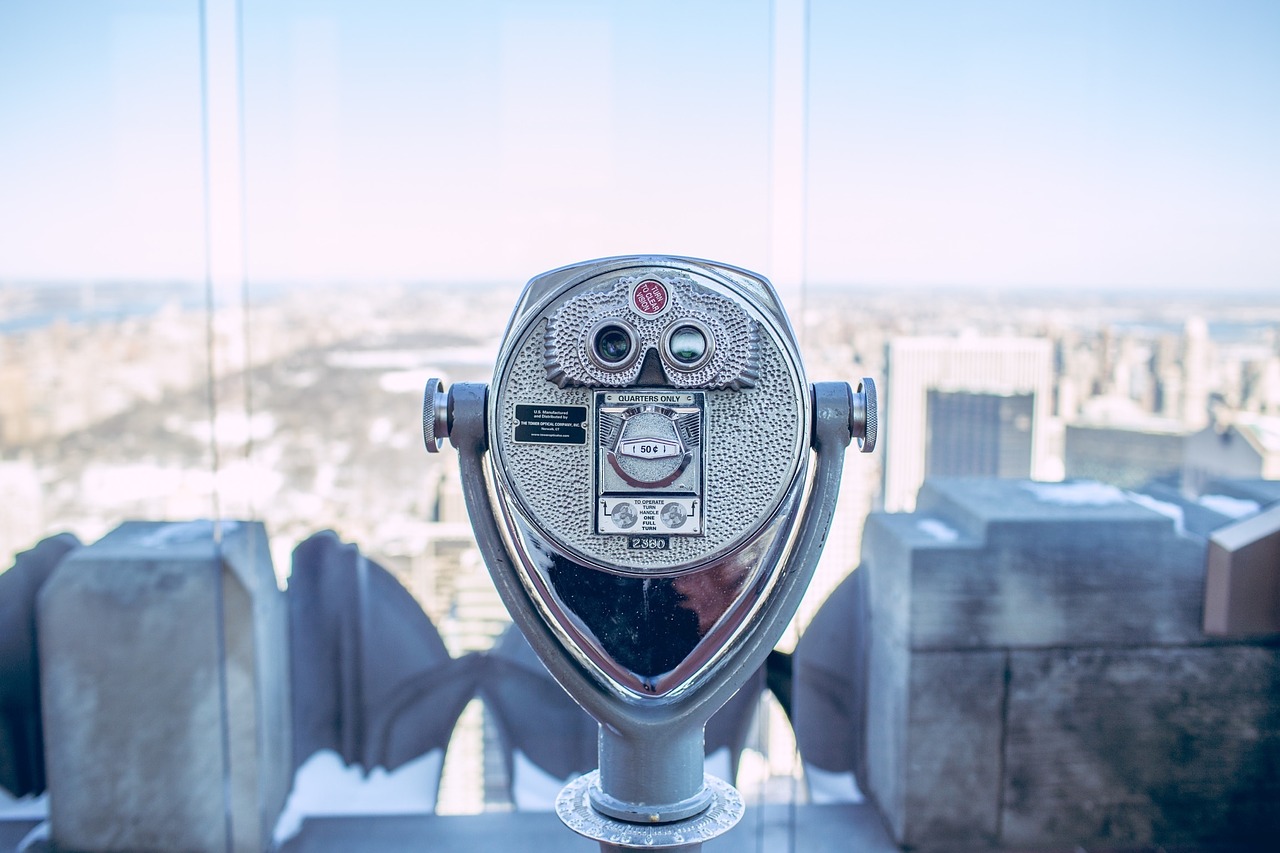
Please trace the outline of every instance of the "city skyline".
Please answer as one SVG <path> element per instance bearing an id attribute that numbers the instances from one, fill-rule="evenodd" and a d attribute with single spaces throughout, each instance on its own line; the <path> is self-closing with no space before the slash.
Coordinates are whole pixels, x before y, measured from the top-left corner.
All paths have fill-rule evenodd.
<path id="1" fill-rule="evenodd" d="M 279 583 L 286 583 L 293 547 L 320 529 L 330 529 L 392 572 L 419 601 L 452 653 L 488 648 L 506 620 L 466 525 L 454 465 L 421 449 L 421 399 L 426 380 L 487 381 L 515 287 L 418 287 L 366 286 L 355 300 L 346 288 L 282 288 L 243 315 L 236 305 L 209 313 L 198 303 L 183 305 L 188 288 L 68 287 L 19 292 L 0 289 L 0 320 L 35 308 L 51 320 L 0 334 L 0 571 L 42 535 L 70 530 L 88 545 L 126 519 L 252 518 L 264 522 Z M 905 448 L 927 462 L 929 444 L 891 411 L 905 366 L 889 364 L 895 345 L 945 336 L 954 348 L 1030 335 L 1045 376 L 1034 383 L 1036 406 L 1049 410 L 1039 444 L 1058 464 L 1045 480 L 1088 469 L 1097 479 L 1179 467 L 1182 449 L 1144 431 L 1152 419 L 1177 423 L 1179 442 L 1203 416 L 1209 390 L 1226 412 L 1280 413 L 1280 299 L 1263 295 L 1228 303 L 1213 299 L 1062 299 L 1032 292 L 1019 299 L 952 291 L 927 299 L 890 289 L 880 292 L 831 291 L 792 306 L 810 381 L 874 379 L 881 383 L 881 441 L 876 453 L 847 461 L 836 517 L 823 556 L 782 649 L 790 650 L 830 593 L 860 564 L 863 525 L 885 508 L 895 460 Z M 486 735 L 475 705 L 458 726 L 438 809 L 464 813 L 485 808 L 501 775 L 482 762 Z M 1122 460 L 1086 452 L 1072 469 L 1071 425 L 1100 422 L 1143 447 Z M 1002 393 L 999 371 L 953 357 L 955 371 L 916 385 Z M 772 746 L 757 778 L 787 777 L 792 747 Z M 1175 514 L 1172 494 L 1127 492 L 1136 501 Z M 1198 452 L 1206 481 L 1222 473 L 1212 453 Z M 111 310 L 145 295 L 151 305 L 113 315 Z"/>
<path id="2" fill-rule="evenodd" d="M 209 515 L 212 493 L 221 512 L 249 517 L 298 504 L 276 529 L 296 537 L 309 525 L 351 522 L 350 483 L 377 480 L 388 452 L 413 453 L 422 386 L 429 375 L 486 380 L 515 288 L 366 287 L 364 298 L 352 304 L 343 288 L 283 289 L 240 319 L 238 305 L 213 315 L 216 411 L 210 411 L 205 311 L 153 292 L 148 310 L 123 310 L 111 300 L 127 299 L 131 289 L 64 288 L 36 304 L 45 322 L 23 325 L 23 304 L 0 305 L 0 323 L 17 324 L 0 337 L 0 429 L 9 482 L 24 509 L 8 537 L 14 549 L 27 545 L 33 530 L 75 522 L 86 509 L 76 495 L 102 501 L 85 532 L 97 536 L 121 510 L 146 515 Z M 1037 431 L 1037 444 L 1055 463 L 1037 462 L 1039 478 L 1061 478 L 1063 425 L 1194 429 L 1208 420 L 1208 409 L 1280 415 L 1280 303 L 1265 296 L 1231 302 L 1207 299 L 1117 301 L 1085 298 L 1070 302 L 1032 293 L 1016 301 L 982 293 L 951 293 L 926 300 L 891 291 L 869 293 L 834 291 L 791 307 L 812 380 L 875 378 L 881 385 L 887 431 L 882 465 L 912 443 L 892 432 L 892 370 L 885 360 L 894 341 L 944 336 L 965 347 L 1012 337 L 1039 338 L 1044 352 L 1055 352 L 1051 391 L 1043 386 L 1038 400 L 1049 432 Z M 384 512 L 350 535 L 370 543 L 400 536 L 379 521 L 402 515 Z M 943 390 L 982 389 L 996 380 L 961 369 Z M 363 413 L 343 412 L 332 390 L 350 384 Z M 862 512 L 875 508 L 879 484 L 868 484 L 855 502 Z M 159 492 L 138 491 L 138 475 L 149 472 L 169 485 Z M 324 512 L 297 497 L 332 493 Z M 383 474 L 413 492 L 399 465 Z M 842 560 L 856 561 L 856 539 L 848 542 Z M 166 508 L 154 502 L 167 494 L 178 502 Z M 375 455 L 366 460 L 351 455 L 356 447 Z M 309 463 L 297 454 L 303 446 L 312 448 Z M 1188 346 L 1198 366 L 1187 373 Z M 303 402 L 314 416 L 299 420 Z M 83 479 L 79 491 L 64 486 Z"/>

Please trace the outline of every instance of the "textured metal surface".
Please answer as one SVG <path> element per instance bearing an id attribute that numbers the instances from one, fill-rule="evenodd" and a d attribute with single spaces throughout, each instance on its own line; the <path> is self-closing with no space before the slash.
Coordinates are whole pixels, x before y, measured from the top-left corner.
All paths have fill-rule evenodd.
<path id="1" fill-rule="evenodd" d="M 595 534 L 595 506 L 591 500 L 566 500 L 566 494 L 589 496 L 593 478 L 592 447 L 575 445 L 519 443 L 513 440 L 517 405 L 584 406 L 593 419 L 592 392 L 585 387 L 560 388 L 545 379 L 543 330 L 550 314 L 565 324 L 567 305 L 577 305 L 576 296 L 562 308 L 552 307 L 524 319 L 514 332 L 518 336 L 505 368 L 495 380 L 496 398 L 490 440 L 498 452 L 497 476 L 507 484 L 524 513 L 547 539 L 582 563 L 607 570 L 629 569 L 660 574 L 672 569 L 705 564 L 737 548 L 760 531 L 802 473 L 808 436 L 808 399 L 798 358 L 792 353 L 786 330 L 768 322 L 762 313 L 753 319 L 746 308 L 708 290 L 712 282 L 705 278 L 704 292 L 734 307 L 735 328 L 744 328 L 749 320 L 758 327 L 755 387 L 739 392 L 708 393 L 704 445 L 707 484 L 703 536 L 675 538 L 664 551 L 631 551 L 625 537 Z M 702 373 L 723 375 L 731 346 L 722 340 Z M 582 308 L 581 322 L 590 326 L 599 309 Z M 588 281 L 586 304 L 594 305 L 598 296 Z M 676 299 L 676 307 L 663 320 L 670 323 L 684 304 Z M 555 529 L 537 523 L 539 519 L 556 519 Z M 630 318 L 639 327 L 646 321 Z"/>
<path id="2" fill-rule="evenodd" d="M 641 824 L 609 818 L 593 809 L 590 802 L 590 791 L 598 782 L 599 772 L 592 772 L 569 783 L 557 797 L 556 812 L 567 827 L 585 837 L 626 849 L 673 849 L 708 841 L 730 830 L 743 816 L 744 806 L 741 796 L 731 784 L 710 775 L 704 775 L 704 785 L 711 795 L 711 803 L 702 813 L 690 818 L 662 824 Z"/>
<path id="3" fill-rule="evenodd" d="M 851 414 L 851 433 L 857 441 L 860 452 L 867 453 L 872 452 L 876 446 L 878 435 L 878 406 L 876 385 L 871 378 L 863 378 L 852 395 Z"/>
<path id="4" fill-rule="evenodd" d="M 626 387 L 636 383 L 642 369 L 642 357 L 651 348 L 665 354 L 665 336 L 688 319 L 710 332 L 716 344 L 706 361 L 690 371 L 671 358 L 663 360 L 671 386 L 678 388 L 742 389 L 756 385 L 759 325 L 741 304 L 711 290 L 684 273 L 655 269 L 645 275 L 627 274 L 606 277 L 604 282 L 581 291 L 549 316 L 544 339 L 544 363 L 546 378 L 560 387 L 573 386 L 600 387 Z M 606 370 L 592 355 L 592 333 L 603 321 L 620 317 L 639 334 L 638 351 L 624 370 Z M 642 279 L 660 281 L 670 292 L 670 303 L 661 315 L 649 318 L 629 309 L 630 288 Z"/>
<path id="5" fill-rule="evenodd" d="M 448 437 L 447 396 L 444 392 L 443 382 L 438 378 L 432 377 L 427 383 L 424 391 L 423 414 L 423 434 L 426 450 L 431 453 L 438 453 L 444 441 Z"/>

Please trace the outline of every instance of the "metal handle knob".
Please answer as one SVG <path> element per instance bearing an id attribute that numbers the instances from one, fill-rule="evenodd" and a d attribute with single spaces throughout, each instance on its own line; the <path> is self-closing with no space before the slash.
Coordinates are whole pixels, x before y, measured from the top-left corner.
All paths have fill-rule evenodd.
<path id="1" fill-rule="evenodd" d="M 850 419 L 850 428 L 853 438 L 857 439 L 859 450 L 865 454 L 874 450 L 877 441 L 878 425 L 876 385 L 871 378 L 863 378 L 851 396 Z"/>
<path id="2" fill-rule="evenodd" d="M 426 384 L 423 403 L 423 434 L 426 450 L 430 453 L 438 453 L 449 434 L 448 411 L 449 395 L 445 392 L 441 379 L 432 377 Z"/>

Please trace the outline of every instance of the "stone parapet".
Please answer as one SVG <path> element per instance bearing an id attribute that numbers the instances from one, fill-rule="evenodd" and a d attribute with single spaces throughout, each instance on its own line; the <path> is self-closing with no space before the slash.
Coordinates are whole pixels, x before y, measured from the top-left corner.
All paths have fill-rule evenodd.
<path id="1" fill-rule="evenodd" d="M 1050 484 L 1022 481 L 953 479 L 926 482 L 913 514 L 873 514 L 865 527 L 862 569 L 869 572 L 870 628 L 866 790 L 880 807 L 898 844 L 924 849 L 1016 848 L 1169 844 L 1244 844 L 1280 837 L 1280 776 L 1280 645 L 1209 638 L 1201 631 L 1205 577 L 1205 542 L 1116 488 L 1089 482 Z"/>
<path id="2" fill-rule="evenodd" d="M 292 775 L 287 609 L 273 572 L 265 531 L 259 522 L 222 522 L 218 542 L 211 522 L 130 522 L 64 560 L 41 589 L 38 606 L 39 655 L 52 840 L 55 848 L 82 851 L 168 850 L 207 851 L 257 851 L 267 848 Z"/>

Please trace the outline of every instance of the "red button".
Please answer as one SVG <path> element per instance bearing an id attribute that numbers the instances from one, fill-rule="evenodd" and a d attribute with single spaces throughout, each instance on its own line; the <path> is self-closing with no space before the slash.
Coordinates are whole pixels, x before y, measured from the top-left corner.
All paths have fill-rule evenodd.
<path id="1" fill-rule="evenodd" d="M 661 313 L 667 307 L 668 295 L 666 287 L 659 281 L 650 279 L 642 282 L 636 286 L 632 292 L 632 300 L 634 309 L 639 313 L 646 316 L 654 316 Z"/>

